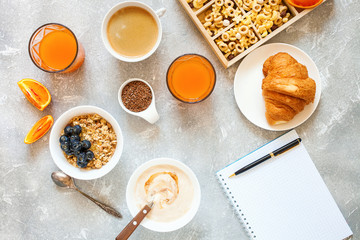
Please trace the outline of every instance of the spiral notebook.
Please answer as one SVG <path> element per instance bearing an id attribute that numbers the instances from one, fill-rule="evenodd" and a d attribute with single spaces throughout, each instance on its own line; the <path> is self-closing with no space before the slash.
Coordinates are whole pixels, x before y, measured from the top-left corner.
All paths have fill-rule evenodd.
<path id="1" fill-rule="evenodd" d="M 250 239 L 259 240 L 341 240 L 350 237 L 352 233 L 340 211 L 302 143 L 286 152 L 255 167 L 235 177 L 227 178 L 235 171 L 248 164 L 299 137 L 294 129 L 222 169 L 216 173 L 217 177 L 249 235 Z"/>

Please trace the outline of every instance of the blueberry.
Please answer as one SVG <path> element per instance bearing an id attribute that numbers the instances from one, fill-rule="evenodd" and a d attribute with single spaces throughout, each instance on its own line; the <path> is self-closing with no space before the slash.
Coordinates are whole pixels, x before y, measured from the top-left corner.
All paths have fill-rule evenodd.
<path id="1" fill-rule="evenodd" d="M 83 162 L 85 161 L 86 157 L 86 156 L 85 152 L 80 152 L 77 157 L 77 160 Z"/>
<path id="2" fill-rule="evenodd" d="M 64 152 L 66 153 L 64 154 L 69 155 L 74 155 L 73 151 L 69 150 Z"/>
<path id="3" fill-rule="evenodd" d="M 89 151 L 86 151 L 86 159 L 87 161 L 91 161 L 94 157 L 94 154 L 91 150 L 87 150 Z"/>
<path id="4" fill-rule="evenodd" d="M 84 161 L 86 162 L 81 162 L 77 161 L 77 165 L 82 168 L 86 168 L 88 164 L 88 162 Z"/>
<path id="5" fill-rule="evenodd" d="M 80 150 L 77 151 L 74 151 L 73 154 L 74 155 L 77 157 L 82 153 L 84 152 Z"/>
<path id="6" fill-rule="evenodd" d="M 80 151 L 82 149 L 82 145 L 80 141 L 73 140 L 75 141 L 72 141 L 70 145 L 70 149 L 75 152 L 78 151 Z"/>
<path id="7" fill-rule="evenodd" d="M 70 142 L 72 143 L 74 141 L 80 141 L 80 137 L 77 135 L 71 135 L 70 138 Z"/>
<path id="8" fill-rule="evenodd" d="M 77 160 L 77 165 L 82 168 L 86 168 L 88 164 L 85 160 L 85 162 L 78 162 Z"/>
<path id="9" fill-rule="evenodd" d="M 69 151 L 70 149 L 70 143 L 67 141 L 64 142 L 60 144 L 62 145 L 60 145 L 62 150 L 65 152 Z"/>
<path id="10" fill-rule="evenodd" d="M 82 142 L 81 140 L 82 146 L 82 148 L 86 150 L 90 148 L 91 146 L 91 142 L 87 140 L 83 140 Z"/>
<path id="11" fill-rule="evenodd" d="M 73 129 L 73 134 L 79 135 L 81 133 L 82 129 L 80 125 L 76 125 L 73 127 L 74 131 Z"/>
<path id="12" fill-rule="evenodd" d="M 69 137 L 65 135 L 62 135 L 59 139 L 59 141 L 61 144 L 65 142 L 69 142 Z"/>
<path id="13" fill-rule="evenodd" d="M 71 136 L 72 135 L 74 131 L 73 127 L 69 126 L 66 126 L 64 130 L 64 134 L 68 136 Z"/>
<path id="14" fill-rule="evenodd" d="M 84 168 L 86 167 L 88 163 L 85 158 L 85 154 L 86 153 L 82 152 L 77 156 L 77 164 L 79 167 Z"/>

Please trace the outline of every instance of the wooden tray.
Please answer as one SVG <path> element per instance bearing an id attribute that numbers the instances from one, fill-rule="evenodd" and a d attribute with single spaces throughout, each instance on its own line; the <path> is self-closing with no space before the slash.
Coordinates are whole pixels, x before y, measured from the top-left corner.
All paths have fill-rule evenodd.
<path id="1" fill-rule="evenodd" d="M 244 51 L 230 60 L 225 58 L 224 54 L 219 48 L 215 42 L 215 40 L 223 34 L 226 31 L 235 25 L 235 21 L 218 33 L 211 37 L 203 25 L 200 20 L 202 14 L 204 14 L 207 10 L 211 9 L 216 0 L 209 0 L 200 9 L 191 8 L 189 4 L 186 0 L 178 0 L 181 4 L 194 23 L 202 34 L 224 67 L 227 68 L 229 67 L 244 57 L 248 54 L 253 50 L 261 45 L 285 29 L 299 19 L 314 9 L 299 9 L 294 7 L 289 4 L 284 0 L 282 1 L 284 5 L 288 7 L 291 17 L 288 21 L 270 33 L 265 37 L 261 37 L 258 31 L 253 22 L 251 24 L 252 28 L 259 40 L 254 44 Z M 241 10 L 243 18 L 250 14 L 252 11 L 247 12 L 241 7 L 240 7 L 236 1 L 233 1 L 235 5 Z"/>

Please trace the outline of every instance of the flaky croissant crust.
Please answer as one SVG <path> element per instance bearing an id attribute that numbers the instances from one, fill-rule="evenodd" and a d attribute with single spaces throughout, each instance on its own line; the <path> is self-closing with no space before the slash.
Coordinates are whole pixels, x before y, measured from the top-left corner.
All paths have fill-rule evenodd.
<path id="1" fill-rule="evenodd" d="M 263 73 L 265 77 L 262 83 L 263 96 L 265 101 L 265 106 L 266 110 L 265 115 L 269 124 L 274 125 L 285 123 L 293 119 L 295 115 L 304 109 L 305 105 L 314 102 L 316 89 L 316 84 L 313 79 L 309 78 L 307 68 L 287 53 L 281 52 L 267 58 L 263 65 Z"/>

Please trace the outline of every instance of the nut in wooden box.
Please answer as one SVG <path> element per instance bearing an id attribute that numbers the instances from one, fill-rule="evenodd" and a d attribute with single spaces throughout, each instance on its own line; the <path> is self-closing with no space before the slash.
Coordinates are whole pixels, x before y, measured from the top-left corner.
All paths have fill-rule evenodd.
<path id="1" fill-rule="evenodd" d="M 285 0 L 179 0 L 179 1 L 209 44 L 225 68 L 227 68 L 261 45 L 312 10 L 312 9 L 303 10 L 295 8 L 287 3 Z"/>

